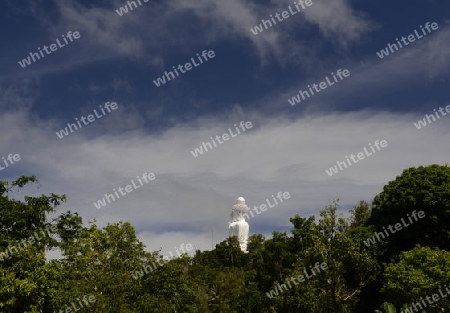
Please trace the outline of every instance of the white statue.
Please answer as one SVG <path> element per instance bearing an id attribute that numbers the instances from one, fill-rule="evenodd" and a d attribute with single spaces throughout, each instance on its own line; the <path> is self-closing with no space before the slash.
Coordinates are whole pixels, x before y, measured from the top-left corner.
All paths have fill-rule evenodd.
<path id="1" fill-rule="evenodd" d="M 247 213 L 249 210 L 248 206 L 245 204 L 245 200 L 243 197 L 239 197 L 236 204 L 232 207 L 232 211 L 231 215 L 232 222 L 229 222 L 229 233 L 230 237 L 233 236 L 237 236 L 239 241 L 240 247 L 243 252 L 247 252 L 247 245 L 249 230 L 249 224 L 245 220 L 244 214 L 248 217 Z"/>

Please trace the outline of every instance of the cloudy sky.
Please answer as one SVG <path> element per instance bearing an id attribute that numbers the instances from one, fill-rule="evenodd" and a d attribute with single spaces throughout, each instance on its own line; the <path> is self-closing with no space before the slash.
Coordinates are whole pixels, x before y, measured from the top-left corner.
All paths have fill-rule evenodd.
<path id="1" fill-rule="evenodd" d="M 36 174 L 43 187 L 26 190 L 33 194 L 51 193 L 67 194 L 69 201 L 56 210 L 78 212 L 86 222 L 95 218 L 101 226 L 122 220 L 132 224 L 150 252 L 162 248 L 164 254 L 187 242 L 200 250 L 211 249 L 213 230 L 215 244 L 227 238 L 230 211 L 238 196 L 244 196 L 250 208 L 261 205 L 280 191 L 290 193 L 291 198 L 250 220 L 250 234 L 290 230 L 289 218 L 297 214 L 306 217 L 316 214 L 333 199 L 340 197 L 342 212 L 346 212 L 361 200 L 371 201 L 384 185 L 409 167 L 450 161 L 448 117 L 443 116 L 418 130 L 414 123 L 448 104 L 450 44 L 449 4 L 434 0 L 414 1 L 387 1 L 312 0 L 312 5 L 254 35 L 254 27 L 278 13 L 296 9 L 293 1 L 276 0 L 149 0 L 124 14 L 124 0 L 3 0 L 0 23 L 2 46 L 0 53 L 0 158 L 19 153 L 21 160 L 0 171 L 0 180 L 12 180 L 21 175 Z M 97 201 L 145 173 L 155 173 L 156 179 L 98 210 L 94 205 Z M 252 128 L 196 157 L 190 152 L 217 135 L 221 135 L 242 121 L 252 121 Z M 377 140 L 387 140 L 388 146 L 330 177 L 325 171 L 347 157 L 362 151 Z M 293 106 L 287 101 L 309 86 L 324 81 L 339 70 L 349 70 L 349 76 Z M 118 108 L 62 138 L 56 134 L 67 126 L 103 107 L 106 102 L 117 102 Z M 199 65 L 157 87 L 154 81 L 175 67 L 191 62 L 192 57 Z M 413 34 L 415 41 L 382 58 L 376 54 L 399 38 Z M 50 51 L 26 65 L 23 60 L 39 49 Z M 213 50 L 215 57 L 200 64 L 196 54 Z M 421 28 L 428 22 L 437 23 L 438 28 L 423 36 Z M 69 42 L 68 31 L 79 33 L 80 37 Z"/>

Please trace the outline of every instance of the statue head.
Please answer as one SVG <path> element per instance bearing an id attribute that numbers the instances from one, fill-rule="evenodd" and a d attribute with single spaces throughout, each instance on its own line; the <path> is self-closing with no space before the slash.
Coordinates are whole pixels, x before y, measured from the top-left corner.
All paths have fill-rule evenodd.
<path id="1" fill-rule="evenodd" d="M 245 201 L 246 200 L 242 197 L 239 197 L 237 200 L 237 204 L 234 205 L 232 209 L 231 218 L 233 222 L 244 221 L 245 223 L 245 219 L 244 214 L 246 214 L 249 210 L 248 206 L 246 206 Z"/>
<path id="2" fill-rule="evenodd" d="M 237 203 L 240 204 L 245 204 L 245 199 L 243 197 L 239 197 L 238 199 L 237 197 Z"/>

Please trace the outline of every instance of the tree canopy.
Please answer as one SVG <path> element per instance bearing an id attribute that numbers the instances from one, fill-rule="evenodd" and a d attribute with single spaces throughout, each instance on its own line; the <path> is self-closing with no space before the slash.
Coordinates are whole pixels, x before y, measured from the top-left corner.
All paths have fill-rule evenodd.
<path id="1" fill-rule="evenodd" d="M 13 182 L 0 182 L 0 312 L 56 312 L 83 305 L 82 312 L 309 312 L 317 313 L 372 312 L 395 312 L 423 299 L 450 285 L 449 219 L 450 179 L 450 167 L 433 165 L 425 167 L 410 168 L 386 185 L 373 202 L 361 201 L 351 210 L 345 219 L 337 198 L 325 206 L 318 216 L 295 216 L 290 219 L 293 228 L 288 232 L 273 231 L 271 239 L 255 233 L 249 238 L 248 253 L 242 253 L 237 238 L 232 237 L 220 242 L 210 251 L 197 251 L 193 257 L 186 255 L 164 262 L 159 251 L 148 252 L 138 238 L 132 225 L 127 222 L 118 222 L 99 228 L 93 220 L 85 224 L 77 213 L 64 212 L 49 221 L 47 213 L 54 213 L 55 207 L 66 201 L 66 196 L 53 194 L 36 197 L 26 196 L 22 202 L 10 197 L 26 185 L 39 183 L 34 176 L 22 176 Z M 410 216 L 413 211 L 425 211 L 425 217 L 371 245 L 367 245 L 367 239 Z M 450 306 L 450 297 L 443 298 L 426 307 L 426 312 L 440 312 Z M 46 250 L 59 249 L 62 258 L 51 260 L 46 259 Z M 310 275 L 317 264 L 326 264 L 326 268 Z"/>

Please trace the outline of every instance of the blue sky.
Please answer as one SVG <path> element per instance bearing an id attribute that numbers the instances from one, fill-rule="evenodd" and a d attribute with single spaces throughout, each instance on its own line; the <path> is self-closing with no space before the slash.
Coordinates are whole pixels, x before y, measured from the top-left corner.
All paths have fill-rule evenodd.
<path id="1" fill-rule="evenodd" d="M 95 218 L 102 224 L 124 220 L 131 222 L 149 250 L 168 250 L 183 243 L 192 243 L 196 248 L 210 249 L 213 228 L 218 242 L 227 237 L 227 224 L 231 207 L 239 195 L 245 196 L 248 206 L 259 205 L 279 191 L 289 191 L 292 198 L 250 220 L 250 234 L 261 233 L 269 236 L 272 230 L 290 229 L 289 218 L 298 213 L 305 217 L 317 213 L 332 199 L 340 197 L 344 212 L 364 199 L 369 201 L 405 168 L 449 161 L 448 117 L 443 117 L 419 130 L 413 124 L 448 103 L 450 27 L 447 15 L 450 5 L 439 1 L 379 1 L 371 3 L 341 0 L 313 0 L 313 5 L 255 36 L 250 30 L 263 20 L 294 5 L 292 1 L 230 1 L 187 0 L 149 1 L 120 17 L 116 12 L 126 1 L 95 1 L 5 0 L 0 21 L 1 61 L 0 88 L 0 157 L 19 152 L 21 161 L 0 172 L 0 180 L 11 180 L 22 174 L 36 174 L 44 186 L 35 193 L 52 192 L 68 194 L 69 202 L 57 210 L 77 211 L 87 220 Z M 144 172 L 155 172 L 156 180 L 97 211 L 92 203 Z M 337 69 L 349 69 L 349 77 L 293 107 L 286 101 L 310 84 L 318 83 Z M 330 178 L 325 171 L 351 153 L 355 154 L 376 140 L 386 139 L 390 146 Z M 252 129 L 196 158 L 189 152 L 212 136 L 221 135 L 241 120 L 253 122 Z M 108 101 L 118 103 L 118 109 L 61 139 L 55 133 L 82 116 L 86 116 Z M 375 54 L 398 38 L 412 34 L 427 22 L 437 22 L 439 29 L 382 59 Z M 214 50 L 215 57 L 159 87 L 152 82 L 179 64 L 184 64 L 204 50 Z M 82 37 L 23 68 L 17 63 L 45 45 L 49 46 L 69 31 L 78 31 Z"/>

